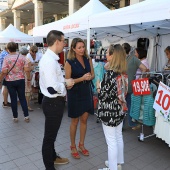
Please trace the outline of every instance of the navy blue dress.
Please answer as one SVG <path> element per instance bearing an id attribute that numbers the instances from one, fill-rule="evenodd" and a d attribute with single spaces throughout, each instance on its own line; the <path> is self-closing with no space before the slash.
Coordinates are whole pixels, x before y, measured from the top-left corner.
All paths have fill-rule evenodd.
<path id="1" fill-rule="evenodd" d="M 91 114 L 94 114 L 93 97 L 91 82 L 92 81 L 83 81 L 85 82 L 80 82 L 75 84 L 71 89 L 67 91 L 68 110 L 68 117 L 75 118 L 76 118 L 80 117 L 83 113 L 87 112 Z M 89 60 L 88 58 L 84 57 L 83 57 L 85 68 L 83 68 L 83 67 L 79 61 L 76 58 L 72 60 L 67 59 L 67 61 L 71 66 L 71 70 L 72 70 L 71 74 L 71 78 L 75 79 L 78 78 L 82 77 L 85 74 L 92 71 L 91 70 Z"/>

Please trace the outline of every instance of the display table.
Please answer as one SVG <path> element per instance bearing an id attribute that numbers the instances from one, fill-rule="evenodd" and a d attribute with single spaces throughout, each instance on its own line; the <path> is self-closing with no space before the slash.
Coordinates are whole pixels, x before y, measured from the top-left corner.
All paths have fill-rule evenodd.
<path id="1" fill-rule="evenodd" d="M 170 148 L 170 123 L 169 123 L 165 121 L 163 116 L 156 112 L 155 117 L 156 115 L 156 121 L 154 134 L 155 132 L 156 136 L 156 137 L 160 138 L 166 142 L 169 146 Z"/>

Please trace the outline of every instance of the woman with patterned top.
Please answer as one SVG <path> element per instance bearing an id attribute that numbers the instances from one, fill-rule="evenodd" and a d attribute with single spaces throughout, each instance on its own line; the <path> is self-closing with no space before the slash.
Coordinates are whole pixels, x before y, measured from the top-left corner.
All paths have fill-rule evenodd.
<path id="1" fill-rule="evenodd" d="M 13 120 L 14 122 L 18 122 L 18 117 L 17 102 L 17 98 L 18 96 L 23 112 L 25 118 L 23 119 L 27 122 L 29 122 L 29 117 L 27 104 L 25 96 L 25 73 L 27 74 L 27 78 L 30 79 L 30 73 L 29 75 L 30 68 L 29 68 L 27 59 L 23 55 L 16 53 L 17 46 L 16 43 L 12 42 L 9 42 L 7 45 L 7 49 L 9 53 L 9 55 L 5 57 L 4 61 L 3 62 L 2 71 L 3 75 L 1 78 L 5 77 L 6 83 L 10 96 L 11 100 L 11 104 L 13 115 Z"/>
<path id="2" fill-rule="evenodd" d="M 124 162 L 124 147 L 122 133 L 122 128 L 123 122 L 127 108 L 125 98 L 126 93 L 127 95 L 127 90 L 128 80 L 126 72 L 127 70 L 126 58 L 126 54 L 122 46 L 118 44 L 114 45 L 110 45 L 107 51 L 106 56 L 107 60 L 109 63 L 109 68 L 105 74 L 103 79 L 101 83 L 99 82 L 97 83 L 98 95 L 99 99 L 98 112 L 98 118 L 101 120 L 103 128 L 104 133 L 108 147 L 108 161 L 105 161 L 106 166 L 108 166 L 108 168 L 104 168 L 99 170 L 121 170 L 121 164 L 125 163 Z"/>

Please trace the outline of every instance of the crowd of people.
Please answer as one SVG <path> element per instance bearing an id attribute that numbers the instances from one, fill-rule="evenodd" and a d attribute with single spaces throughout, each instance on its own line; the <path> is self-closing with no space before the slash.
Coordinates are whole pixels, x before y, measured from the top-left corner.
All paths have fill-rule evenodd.
<path id="1" fill-rule="evenodd" d="M 25 121 L 28 122 L 30 121 L 28 112 L 33 110 L 30 106 L 30 99 L 31 93 L 33 88 L 31 84 L 32 75 L 32 71 L 33 71 L 36 64 L 40 60 L 40 56 L 36 53 L 38 52 L 38 48 L 35 45 L 31 46 L 29 50 L 24 46 L 19 49 L 19 53 L 17 50 L 17 44 L 13 42 L 9 42 L 6 46 L 4 50 L 0 53 L 0 68 L 1 72 L 0 77 L 0 82 L 1 82 L 3 98 L 4 100 L 2 104 L 3 107 L 11 107 L 13 115 L 13 120 L 14 122 L 18 122 L 18 103 L 20 103 L 23 110 L 24 118 Z M 8 92 L 10 97 L 10 102 L 8 101 L 9 97 L 8 96 Z"/>
<path id="2" fill-rule="evenodd" d="M 13 121 L 18 123 L 18 99 L 19 99 L 24 115 L 24 121 L 30 122 L 29 111 L 33 111 L 30 105 L 30 99 L 32 88 L 31 82 L 33 67 L 39 65 L 39 83 L 41 91 L 43 95 L 42 108 L 45 118 L 45 122 L 44 135 L 42 147 L 42 153 L 44 164 L 47 170 L 55 170 L 54 164 L 64 164 L 69 163 L 69 159 L 60 157 L 58 153 L 55 150 L 54 144 L 61 124 L 65 105 L 65 97 L 67 96 L 68 115 L 71 119 L 70 124 L 70 151 L 73 158 L 80 159 L 81 157 L 80 153 L 84 156 L 90 156 L 90 151 L 84 146 L 87 127 L 87 123 L 89 114 L 94 114 L 92 84 L 92 80 L 95 76 L 93 67 L 92 60 L 88 55 L 85 43 L 81 38 L 73 38 L 65 65 L 65 78 L 63 75 L 59 62 L 59 53 L 62 52 L 65 45 L 64 35 L 61 31 L 51 30 L 47 36 L 47 40 L 48 48 L 43 57 L 39 56 L 37 47 L 32 45 L 29 49 L 22 47 L 18 53 L 17 51 L 17 45 L 13 42 L 9 42 L 4 50 L 0 53 L 0 81 L 3 86 L 3 107 L 11 107 L 13 115 Z M 96 85 L 98 94 L 99 104 L 98 102 L 97 117 L 102 123 L 103 130 L 108 148 L 108 157 L 105 162 L 106 168 L 100 169 L 98 170 L 121 170 L 124 163 L 124 147 L 122 131 L 125 125 L 125 117 L 127 113 L 128 124 L 134 131 L 140 127 L 139 123 L 133 121 L 130 115 L 132 88 L 131 81 L 135 79 L 139 79 L 141 73 L 149 71 L 149 65 L 147 59 L 147 51 L 141 48 L 135 48 L 135 55 L 130 55 L 131 47 L 128 43 L 121 44 L 110 45 L 107 50 L 106 55 L 107 63 L 105 67 L 106 71 L 102 81 L 97 81 Z M 76 145 L 76 136 L 78 124 L 80 121 L 80 137 L 78 145 Z M 168 46 L 165 50 L 168 60 L 166 67 L 169 67 L 170 59 L 170 49 Z M 11 100 L 11 104 L 8 100 L 8 92 Z"/>

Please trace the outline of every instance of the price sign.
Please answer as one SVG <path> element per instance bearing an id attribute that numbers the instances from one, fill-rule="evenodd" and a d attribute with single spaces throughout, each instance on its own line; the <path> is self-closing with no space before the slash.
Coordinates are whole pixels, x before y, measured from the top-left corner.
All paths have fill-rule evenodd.
<path id="1" fill-rule="evenodd" d="M 155 99 L 153 107 L 157 112 L 164 116 L 165 119 L 169 122 L 170 122 L 170 87 L 166 86 L 164 83 L 160 82 L 159 85 L 157 93 Z"/>
<path id="2" fill-rule="evenodd" d="M 148 95 L 152 92 L 150 92 L 150 87 L 148 78 L 141 78 L 143 79 L 132 80 L 132 84 L 133 94 L 136 95 Z"/>

